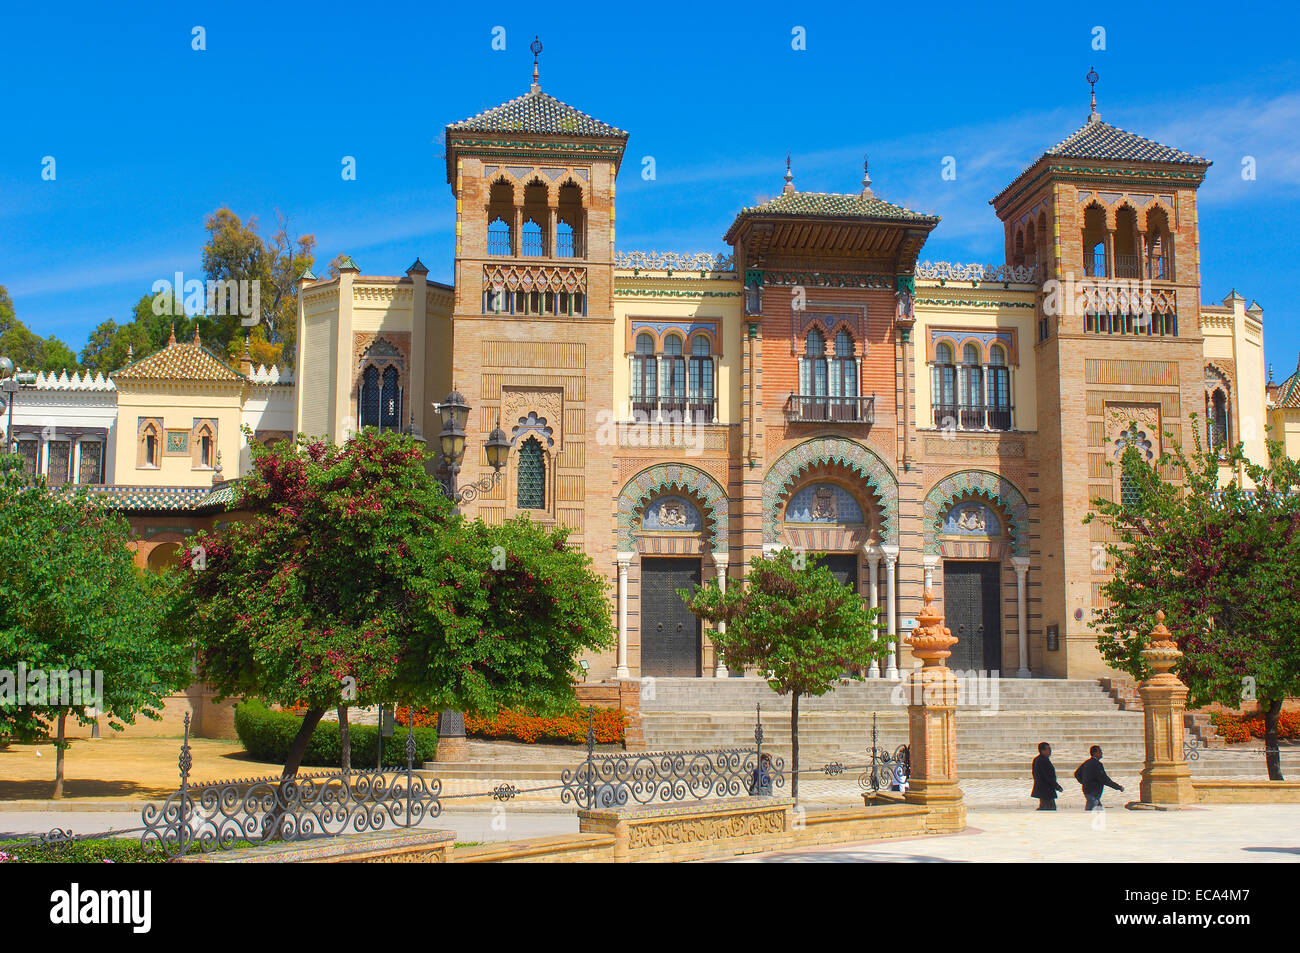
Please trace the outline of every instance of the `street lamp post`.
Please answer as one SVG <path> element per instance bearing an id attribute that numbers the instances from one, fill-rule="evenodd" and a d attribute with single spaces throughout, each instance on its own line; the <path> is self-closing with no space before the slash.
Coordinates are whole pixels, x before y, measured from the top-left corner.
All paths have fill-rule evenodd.
<path id="1" fill-rule="evenodd" d="M 439 444 L 443 464 L 448 476 L 444 484 L 444 492 L 458 510 L 461 504 L 475 500 L 481 494 L 491 491 L 501 479 L 510 444 L 498 423 L 484 444 L 487 460 L 493 472 L 462 489 L 458 487 L 458 478 L 465 451 L 466 439 L 465 427 L 470 409 L 462 395 L 454 389 L 441 403 L 435 405 L 442 423 Z M 434 759 L 438 762 L 452 762 L 469 760 L 463 712 L 444 709 L 439 715 L 438 738 Z"/>
<path id="2" fill-rule="evenodd" d="M 0 392 L 5 395 L 7 422 L 4 435 L 4 445 L 6 452 L 12 453 L 16 451 L 17 442 L 13 435 L 13 408 L 17 392 L 21 389 L 34 387 L 36 382 L 36 374 L 29 372 L 15 372 L 15 366 L 12 360 L 4 356 L 0 356 Z"/>

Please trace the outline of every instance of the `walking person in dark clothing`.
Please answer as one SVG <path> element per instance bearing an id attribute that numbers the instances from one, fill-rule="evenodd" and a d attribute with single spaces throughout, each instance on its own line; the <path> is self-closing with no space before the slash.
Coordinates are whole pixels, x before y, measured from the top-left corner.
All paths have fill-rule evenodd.
<path id="1" fill-rule="evenodd" d="M 1040 801 L 1038 811 L 1055 811 L 1057 794 L 1063 790 L 1057 781 L 1056 771 L 1050 759 L 1051 749 L 1049 743 L 1043 742 L 1038 745 L 1039 754 L 1032 763 L 1032 773 L 1034 784 L 1031 795 Z"/>
<path id="2" fill-rule="evenodd" d="M 1074 777 L 1081 785 L 1085 800 L 1085 810 L 1089 811 L 1101 807 L 1101 797 L 1105 786 L 1111 787 L 1121 792 L 1125 789 L 1108 776 L 1101 762 L 1102 750 L 1100 746 L 1095 745 L 1090 748 L 1090 758 L 1077 768 Z"/>

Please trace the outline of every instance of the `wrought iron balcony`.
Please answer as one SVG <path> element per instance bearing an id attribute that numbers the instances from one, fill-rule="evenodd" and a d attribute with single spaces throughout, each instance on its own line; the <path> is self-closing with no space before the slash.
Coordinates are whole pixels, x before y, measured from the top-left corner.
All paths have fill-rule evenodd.
<path id="1" fill-rule="evenodd" d="M 817 395 L 801 395 L 791 394 L 785 405 L 786 421 L 792 423 L 820 423 L 824 422 L 874 424 L 874 395 L 869 397 L 852 397 Z"/>
<path id="2" fill-rule="evenodd" d="M 712 423 L 716 421 L 717 403 L 716 398 L 680 395 L 660 398 L 633 397 L 630 401 L 634 420 L 653 423 L 674 424 L 689 423 L 693 424 Z"/>
<path id="3" fill-rule="evenodd" d="M 934 427 L 944 430 L 983 430 L 1010 431 L 1013 426 L 1012 406 L 1008 405 L 962 404 L 935 404 L 933 408 Z"/>

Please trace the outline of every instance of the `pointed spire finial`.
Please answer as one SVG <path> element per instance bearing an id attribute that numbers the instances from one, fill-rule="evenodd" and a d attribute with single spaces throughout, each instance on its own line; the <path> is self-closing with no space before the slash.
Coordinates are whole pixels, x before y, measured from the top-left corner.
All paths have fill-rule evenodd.
<path id="1" fill-rule="evenodd" d="M 1089 71 L 1085 78 L 1090 85 L 1091 95 L 1091 99 L 1090 114 L 1087 121 L 1095 121 L 1101 119 L 1097 110 L 1097 105 L 1095 93 L 1095 85 L 1099 78 L 1095 68 L 1090 67 Z"/>
<path id="2" fill-rule="evenodd" d="M 793 193 L 795 190 L 793 184 L 793 177 L 791 169 L 791 160 L 790 153 L 787 151 L 786 170 L 784 178 L 785 183 L 783 189 L 783 193 Z"/>
<path id="3" fill-rule="evenodd" d="M 873 198 L 873 193 L 871 186 L 871 179 L 869 175 L 869 171 L 868 156 L 864 154 L 862 189 L 861 196 L 864 198 Z"/>
<path id="4" fill-rule="evenodd" d="M 176 344 L 175 329 L 174 320 L 171 325 L 170 333 L 169 334 L 168 345 Z"/>
<path id="5" fill-rule="evenodd" d="M 534 64 L 531 91 L 539 91 L 539 57 L 544 47 L 536 34 L 535 39 L 530 45 L 530 49 L 534 56 Z"/>
<path id="6" fill-rule="evenodd" d="M 196 319 L 196 321 L 192 343 L 197 345 L 201 343 L 199 332 L 199 328 L 198 324 Z"/>

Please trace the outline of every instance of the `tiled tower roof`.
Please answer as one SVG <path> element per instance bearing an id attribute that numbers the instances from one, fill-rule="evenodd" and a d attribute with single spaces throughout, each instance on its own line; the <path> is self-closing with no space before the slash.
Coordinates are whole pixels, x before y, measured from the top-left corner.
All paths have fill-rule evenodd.
<path id="1" fill-rule="evenodd" d="M 519 132 L 552 135 L 574 135 L 596 137 L 627 138 L 626 132 L 590 116 L 538 89 L 532 89 L 527 93 L 498 106 L 447 127 L 448 131 Z"/>
<path id="2" fill-rule="evenodd" d="M 740 215 L 751 214 L 805 216 L 850 217 L 932 223 L 940 221 L 937 217 L 913 211 L 877 198 L 853 194 L 790 191 L 760 205 L 741 209 Z"/>
<path id="3" fill-rule="evenodd" d="M 1209 165 L 1210 160 L 1170 147 L 1124 130 L 1103 121 L 1098 117 L 1089 119 L 1082 127 L 1047 151 L 1046 155 L 1069 158 L 1104 160 L 1121 160 Z"/>

